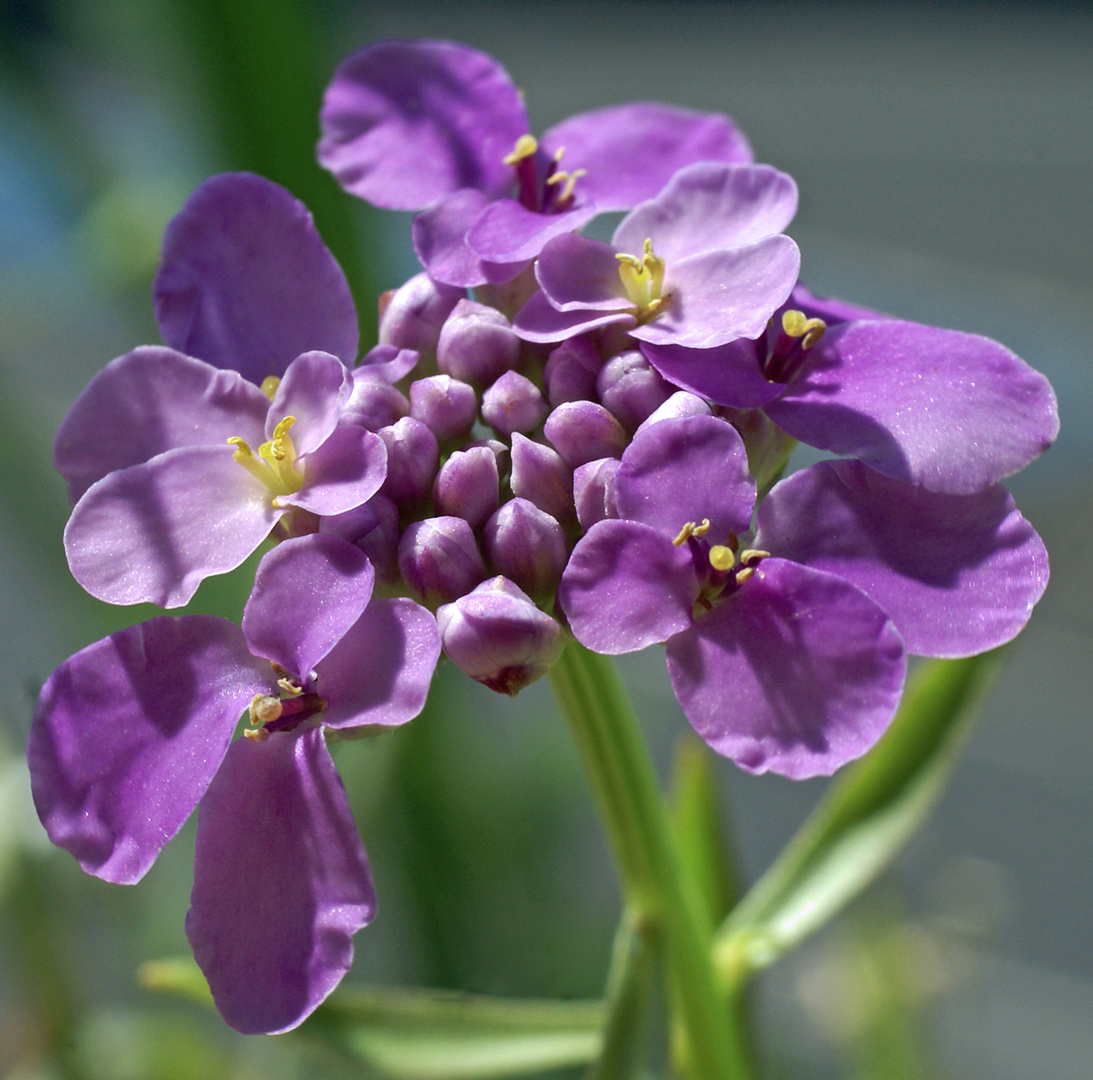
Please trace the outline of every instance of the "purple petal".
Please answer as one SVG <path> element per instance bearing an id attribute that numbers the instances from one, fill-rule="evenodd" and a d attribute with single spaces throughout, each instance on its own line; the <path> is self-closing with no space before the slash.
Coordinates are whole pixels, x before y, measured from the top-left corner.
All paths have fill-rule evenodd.
<path id="1" fill-rule="evenodd" d="M 356 52 L 339 65 L 326 92 L 320 117 L 323 135 L 318 148 L 319 162 L 333 173 L 344 189 L 382 208 L 418 210 L 462 188 L 473 188 L 498 198 L 514 180 L 513 170 L 502 162 L 529 128 L 521 97 L 503 68 L 489 56 L 465 46 L 443 41 L 383 41 Z"/>
<path id="2" fill-rule="evenodd" d="M 281 375 L 294 357 L 309 349 L 322 349 L 352 365 L 357 355 L 358 327 L 354 304 L 342 271 L 317 234 L 307 208 L 277 184 L 253 174 L 239 173 L 215 176 L 200 186 L 167 228 L 161 262 L 154 285 L 156 319 L 166 344 L 221 368 L 233 368 L 258 385 L 267 375 Z"/>
<path id="3" fill-rule="evenodd" d="M 296 422 L 290 432 L 297 454 L 303 456 L 320 446 L 335 429 L 342 409 L 352 394 L 353 381 L 350 371 L 334 356 L 321 352 L 307 352 L 295 358 L 289 366 L 274 395 L 266 421 L 266 437 L 271 439 L 278 423 L 287 416 L 295 416 Z"/>
<path id="4" fill-rule="evenodd" d="M 482 259 L 494 263 L 513 263 L 534 259 L 551 239 L 572 233 L 596 216 L 599 208 L 589 205 L 582 205 L 568 211 L 552 214 L 539 213 L 529 210 L 513 199 L 501 199 L 487 207 L 468 232 L 467 241 L 472 250 Z"/>
<path id="5" fill-rule="evenodd" d="M 649 238 L 656 254 L 670 263 L 705 252 L 747 246 L 784 231 L 797 209 L 797 188 L 791 177 L 765 165 L 731 165 L 701 161 L 676 173 L 659 195 L 637 207 L 619 224 L 612 241 L 619 250 L 638 255 Z"/>
<path id="6" fill-rule="evenodd" d="M 796 244 L 788 237 L 779 234 L 745 247 L 701 254 L 667 266 L 665 292 L 671 296 L 670 302 L 650 321 L 633 329 L 630 335 L 641 340 L 663 345 L 675 344 L 697 349 L 717 347 L 737 338 L 756 338 L 764 331 L 771 316 L 786 300 L 799 272 L 800 256 Z"/>
<path id="7" fill-rule="evenodd" d="M 397 382 L 412 371 L 420 359 L 419 351 L 409 348 L 401 348 L 392 344 L 381 343 L 374 346 L 363 356 L 353 374 L 365 377 L 372 376 L 392 384 Z"/>
<path id="8" fill-rule="evenodd" d="M 368 862 L 340 780 L 319 728 L 300 733 L 275 733 L 261 743 L 238 739 L 230 748 L 202 803 L 198 819 L 193 890 L 185 932 L 222 1016 L 236 1030 L 249 1034 L 281 1032 L 295 1027 L 325 999 L 349 969 L 353 956 L 352 935 L 374 918 L 376 901 Z"/>
<path id="9" fill-rule="evenodd" d="M 784 392 L 784 385 L 767 381 L 761 372 L 754 340 L 741 338 L 718 347 L 709 349 L 691 349 L 676 345 L 662 345 L 642 341 L 640 350 L 662 376 L 677 386 L 722 405 L 743 409 L 760 408 Z"/>
<path id="10" fill-rule="evenodd" d="M 578 114 L 547 130 L 539 145 L 549 158 L 561 148 L 565 151 L 559 166 L 563 171 L 587 170 L 576 182 L 575 194 L 596 203 L 598 212 L 626 210 L 657 194 L 677 170 L 698 161 L 749 162 L 753 156 L 745 138 L 728 117 L 652 103 L 632 103 Z"/>
<path id="11" fill-rule="evenodd" d="M 666 419 L 681 419 L 693 416 L 712 416 L 712 408 L 706 401 L 690 392 L 681 390 L 673 394 L 638 427 L 635 433 L 635 438 L 654 424 Z"/>
<path id="12" fill-rule="evenodd" d="M 1007 642 L 1023 628 L 1048 582 L 1048 556 L 1037 534 L 1016 509 L 1011 496 L 998 485 L 970 495 L 940 494 L 891 480 L 855 461 L 825 462 L 801 471 L 776 486 L 759 509 L 756 546 L 845 578 L 875 600 L 892 618 L 911 653 L 942 657 L 968 656 Z"/>
<path id="13" fill-rule="evenodd" d="M 406 598 L 372 600 L 362 616 L 318 665 L 318 692 L 329 703 L 323 721 L 327 727 L 396 726 L 415 718 L 424 706 L 432 676 L 440 655 L 440 638 L 435 619 L 429 611 Z"/>
<path id="14" fill-rule="evenodd" d="M 320 447 L 301 461 L 306 482 L 299 492 L 280 499 L 283 504 L 296 506 L 322 516 L 342 513 L 360 506 L 379 491 L 387 475 L 387 449 L 381 437 L 355 425 L 346 425 L 336 429 Z"/>
<path id="15" fill-rule="evenodd" d="M 178 607 L 187 603 L 205 577 L 234 569 L 256 549 L 284 511 L 273 507 L 269 491 L 233 459 L 230 445 L 181 448 L 156 456 L 151 461 L 114 472 L 92 486 L 75 506 L 65 531 L 65 549 L 73 576 L 92 595 L 111 604 L 154 603 L 164 607 Z"/>
<path id="16" fill-rule="evenodd" d="M 416 215 L 411 228 L 414 251 L 431 278 L 444 284 L 466 288 L 477 286 L 487 282 L 487 276 L 480 257 L 467 243 L 467 233 L 489 203 L 488 196 L 475 189 L 467 188 L 455 192 L 434 206 Z"/>
<path id="17" fill-rule="evenodd" d="M 108 636 L 74 655 L 52 674 L 41 691 L 28 745 L 28 759 L 36 808 L 52 842 L 72 853 L 86 872 L 115 883 L 133 884 L 145 874 L 164 845 L 177 833 L 203 795 L 219 765 L 244 708 L 255 694 L 269 691 L 274 679 L 268 665 L 250 656 L 240 630 L 225 619 L 203 616 L 160 617 Z"/>
<path id="18" fill-rule="evenodd" d="M 545 247 L 536 265 L 536 277 L 551 306 L 560 311 L 621 311 L 633 306 L 624 289 L 619 272 L 620 264 L 611 245 L 575 234 L 568 234 L 558 237 Z"/>
<path id="19" fill-rule="evenodd" d="M 605 520 L 594 525 L 576 546 L 565 569 L 557 597 L 576 638 L 588 648 L 610 656 L 639 650 L 653 643 L 662 642 L 690 626 L 692 606 L 700 591 L 688 547 L 672 545 L 671 539 L 651 527 L 632 521 Z"/>
<path id="20" fill-rule="evenodd" d="M 552 306 L 542 291 L 536 291 L 517 313 L 513 321 L 513 327 L 517 334 L 525 340 L 536 342 L 548 342 L 561 341 L 598 328 L 613 325 L 628 329 L 636 324 L 635 318 L 626 312 L 602 313 L 587 309 L 563 313 Z"/>
<path id="21" fill-rule="evenodd" d="M 747 457 L 742 438 L 730 424 L 716 417 L 699 416 L 664 420 L 643 429 L 624 452 L 615 482 L 615 501 L 618 517 L 640 521 L 673 539 L 687 523 L 710 519 L 710 528 L 705 538 L 712 544 L 726 543 L 729 532 L 743 532 L 749 527 L 756 494 L 755 482 L 748 471 Z"/>
<path id="22" fill-rule="evenodd" d="M 843 579 L 780 559 L 764 559 L 755 575 L 688 630 L 667 642 L 667 662 L 675 694 L 696 732 L 715 750 L 751 773 L 773 772 L 795 779 L 828 774 L 870 749 L 885 731 L 899 702 L 906 664 L 899 633 L 874 602 Z"/>
<path id="23" fill-rule="evenodd" d="M 112 361 L 96 375 L 71 407 L 58 431 L 53 450 L 54 463 L 67 481 L 70 499 L 76 503 L 88 487 L 111 472 L 147 461 L 165 451 L 183 446 L 224 443 L 235 435 L 256 446 L 261 442 L 270 399 L 236 372 L 221 369 L 166 348 L 146 345 Z"/>
<path id="24" fill-rule="evenodd" d="M 835 298 L 818 297 L 805 286 L 799 283 L 792 290 L 788 306 L 801 311 L 809 318 L 821 318 L 829 328 L 848 321 L 867 320 L 886 320 L 892 317 L 879 312 Z"/>
<path id="25" fill-rule="evenodd" d="M 811 363 L 780 399 L 767 407 L 768 415 L 789 434 L 810 445 L 860 459 L 883 474 L 937 491 L 970 494 L 1022 469 L 1050 445 L 1058 433 L 1057 403 L 1049 382 L 1002 345 L 977 335 L 892 320 L 846 323 L 826 333 L 812 350 Z"/>
<path id="26" fill-rule="evenodd" d="M 253 588 L 245 608 L 241 627 L 251 652 L 281 665 L 303 685 L 314 667 L 360 617 L 371 598 L 375 571 L 361 549 L 333 534 L 320 533 L 287 540 L 268 552 L 259 563 Z"/>

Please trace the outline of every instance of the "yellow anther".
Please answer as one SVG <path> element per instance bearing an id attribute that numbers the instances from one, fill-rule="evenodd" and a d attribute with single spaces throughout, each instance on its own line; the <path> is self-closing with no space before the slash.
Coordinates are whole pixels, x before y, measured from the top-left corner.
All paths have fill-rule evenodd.
<path id="1" fill-rule="evenodd" d="M 826 330 L 826 323 L 822 320 L 818 318 L 809 319 L 805 326 L 805 332 L 802 338 L 802 348 L 805 350 L 811 349 L 820 339 Z"/>
<path id="2" fill-rule="evenodd" d="M 277 684 L 282 691 L 292 697 L 296 697 L 303 693 L 303 688 L 290 678 L 278 678 Z"/>
<path id="3" fill-rule="evenodd" d="M 526 134 L 519 137 L 516 142 L 513 151 L 502 159 L 504 165 L 515 166 L 522 160 L 535 154 L 538 148 L 538 143 L 534 136 Z"/>
<path id="4" fill-rule="evenodd" d="M 721 571 L 727 571 L 731 569 L 735 563 L 735 555 L 729 547 L 722 545 L 715 545 L 710 549 L 709 556 L 710 565 L 716 570 Z"/>
<path id="5" fill-rule="evenodd" d="M 709 529 L 711 524 L 709 519 L 703 519 L 701 524 L 692 521 L 685 524 L 682 528 L 677 536 L 673 539 L 674 546 L 680 546 L 693 536 L 703 536 Z"/>
<path id="6" fill-rule="evenodd" d="M 758 549 L 746 549 L 739 554 L 739 559 L 741 563 L 747 565 L 756 563 L 762 559 L 770 557 L 770 552 Z"/>
<path id="7" fill-rule="evenodd" d="M 303 475 L 293 467 L 297 454 L 288 430 L 296 423 L 294 417 L 288 415 L 277 424 L 273 438 L 260 446 L 256 455 L 242 438 L 232 437 L 226 441 L 235 447 L 232 458 L 266 486 L 275 497 L 296 493 L 303 485 Z"/>
<path id="8" fill-rule="evenodd" d="M 665 261 L 654 254 L 650 238 L 644 241 L 642 258 L 625 253 L 615 255 L 620 264 L 619 271 L 621 281 L 628 297 L 637 309 L 640 320 L 647 321 L 659 311 L 666 299 L 662 295 L 665 272 Z"/>
<path id="9" fill-rule="evenodd" d="M 274 375 L 270 375 L 265 378 L 261 384 L 260 388 L 267 397 L 272 402 L 281 381 L 280 377 Z"/>
<path id="10" fill-rule="evenodd" d="M 826 329 L 826 323 L 820 318 L 807 318 L 803 312 L 795 309 L 789 309 L 783 313 L 782 324 L 783 330 L 789 337 L 802 339 L 801 345 L 804 350 L 811 349 L 822 336 Z"/>
<path id="11" fill-rule="evenodd" d="M 704 518 L 701 524 L 694 525 L 692 535 L 697 536 L 701 536 L 708 532 L 711 526 L 711 522 L 708 518 Z"/>
<path id="12" fill-rule="evenodd" d="M 276 720 L 281 716 L 283 709 L 280 699 L 266 694 L 256 694 L 252 700 L 248 709 L 250 723 L 255 726 L 265 724 Z"/>
<path id="13" fill-rule="evenodd" d="M 564 155 L 565 149 L 564 147 L 559 147 L 555 152 L 553 156 L 553 160 L 557 165 L 561 161 Z"/>
<path id="14" fill-rule="evenodd" d="M 547 178 L 546 184 L 550 185 L 565 184 L 558 196 L 557 203 L 564 203 L 572 198 L 574 188 L 577 180 L 587 174 L 587 169 L 577 169 L 572 172 L 557 171 Z"/>
<path id="15" fill-rule="evenodd" d="M 738 585 L 745 582 L 755 574 L 755 567 L 748 567 L 739 571 L 736 575 L 735 580 Z"/>
<path id="16" fill-rule="evenodd" d="M 262 727 L 247 729 L 243 732 L 244 737 L 254 742 L 260 742 L 264 741 L 269 737 L 270 733 L 267 728 Z"/>

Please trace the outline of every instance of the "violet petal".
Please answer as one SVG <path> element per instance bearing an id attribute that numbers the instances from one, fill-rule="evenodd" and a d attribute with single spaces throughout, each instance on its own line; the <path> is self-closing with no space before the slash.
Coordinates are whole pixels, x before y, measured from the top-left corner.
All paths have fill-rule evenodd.
<path id="1" fill-rule="evenodd" d="M 352 395 L 353 381 L 350 371 L 334 356 L 323 352 L 307 352 L 295 358 L 289 366 L 273 397 L 266 423 L 266 439 L 272 438 L 276 427 L 281 420 L 291 415 L 296 421 L 289 431 L 298 455 L 305 455 L 320 446 L 336 428 L 341 411 Z"/>
<path id="2" fill-rule="evenodd" d="M 301 461 L 306 483 L 297 493 L 282 497 L 280 502 L 307 510 L 320 516 L 341 513 L 361 505 L 379 491 L 385 480 L 387 468 L 387 451 L 384 441 L 379 435 L 354 425 L 346 425 L 336 429 L 324 443 Z"/>
<path id="3" fill-rule="evenodd" d="M 633 306 L 624 289 L 619 272 L 620 263 L 611 245 L 575 234 L 567 234 L 556 238 L 545 247 L 536 265 L 536 277 L 550 305 L 559 311 L 623 311 Z"/>
<path id="4" fill-rule="evenodd" d="M 467 233 L 467 244 L 484 261 L 503 264 L 518 263 L 534 259 L 548 242 L 563 235 L 571 234 L 591 220 L 599 210 L 593 205 L 583 205 L 561 213 L 539 213 L 529 210 L 513 199 L 501 199 L 486 207 Z"/>
<path id="5" fill-rule="evenodd" d="M 641 341 L 641 351 L 665 379 L 684 389 L 722 405 L 740 409 L 761 408 L 784 392 L 784 385 L 768 381 L 762 374 L 757 357 L 755 342 L 745 337 L 714 348 L 697 349 Z"/>
<path id="6" fill-rule="evenodd" d="M 636 325 L 636 320 L 633 315 L 626 312 L 599 312 L 587 309 L 576 311 L 562 312 L 553 307 L 542 291 L 536 291 L 517 313 L 513 320 L 513 328 L 521 338 L 534 342 L 557 342 L 599 328 L 613 325 L 628 329 Z"/>
<path id="7" fill-rule="evenodd" d="M 488 196 L 475 189 L 467 188 L 455 192 L 438 203 L 415 216 L 411 226 L 412 240 L 415 254 L 434 280 L 448 286 L 466 288 L 481 285 L 488 280 L 481 258 L 467 243 L 467 232 L 489 204 Z"/>

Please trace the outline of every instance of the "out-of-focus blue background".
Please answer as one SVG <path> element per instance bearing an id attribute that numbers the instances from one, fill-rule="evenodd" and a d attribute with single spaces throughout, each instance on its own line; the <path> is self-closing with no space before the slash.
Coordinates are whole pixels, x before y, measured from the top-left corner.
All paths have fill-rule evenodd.
<path id="1" fill-rule="evenodd" d="M 101 364 L 138 344 L 158 341 L 148 295 L 162 227 L 196 183 L 225 167 L 262 170 L 304 198 L 354 283 L 367 332 L 376 294 L 414 273 L 406 215 L 380 214 L 341 194 L 310 158 L 320 90 L 339 57 L 372 39 L 390 35 L 456 38 L 500 57 L 525 92 L 534 131 L 584 109 L 632 99 L 657 99 L 734 115 L 762 159 L 794 174 L 802 192 L 794 226 L 811 288 L 913 319 L 996 336 L 1052 378 L 1064 428 L 1056 448 L 1009 485 L 1050 548 L 1054 579 L 996 692 L 937 815 L 884 880 L 834 926 L 762 978 L 755 1013 L 772 1075 L 1087 1080 L 1093 1055 L 1093 844 L 1093 470 L 1093 12 L 1084 4 L 984 4 L 421 2 L 362 4 L 333 0 L 3 0 L 0 12 L 0 552 L 0 1077 L 176 1078 L 325 1076 L 292 1041 L 233 1037 L 212 1014 L 141 991 L 132 977 L 141 960 L 187 952 L 182 926 L 190 882 L 190 827 L 136 889 L 86 879 L 67 855 L 50 850 L 29 808 L 22 751 L 37 686 L 68 653 L 146 612 L 107 611 L 67 579 L 60 537 L 68 507 L 47 459 L 53 431 L 71 401 Z M 617 902 L 614 874 L 572 750 L 543 685 L 504 701 L 448 671 L 440 676 L 432 710 L 403 732 L 337 751 L 380 889 L 380 918 L 359 936 L 352 980 L 469 988 L 506 994 L 596 996 L 601 989 Z M 825 783 L 749 777 L 717 762 L 746 878 L 760 874 L 821 794 Z M 684 725 L 656 650 L 622 664 L 665 768 Z M 241 585 L 210 583 L 198 597 L 204 609 L 237 614 Z"/>

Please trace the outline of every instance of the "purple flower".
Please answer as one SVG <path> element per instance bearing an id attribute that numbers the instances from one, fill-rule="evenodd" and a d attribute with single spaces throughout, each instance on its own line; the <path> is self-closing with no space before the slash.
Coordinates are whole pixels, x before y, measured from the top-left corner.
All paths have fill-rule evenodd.
<path id="1" fill-rule="evenodd" d="M 548 130 L 540 141 L 531 136 L 522 98 L 504 69 L 489 56 L 461 45 L 442 41 L 382 41 L 360 50 L 341 63 L 325 93 L 319 159 L 348 191 L 386 209 L 423 210 L 412 225 L 415 250 L 431 276 L 441 282 L 466 287 L 512 279 L 554 237 L 578 229 L 600 212 L 628 209 L 657 192 L 678 168 L 696 161 L 751 161 L 750 147 L 728 117 L 642 102 L 577 115 Z"/>
<path id="2" fill-rule="evenodd" d="M 53 842 L 73 853 L 84 870 L 109 882 L 138 882 L 200 801 L 193 892 L 186 926 L 189 939 L 225 1021 L 243 1033 L 280 1032 L 298 1025 L 334 988 L 352 963 L 352 935 L 374 917 L 375 897 L 368 862 L 321 728 L 384 728 L 407 722 L 422 709 L 440 646 L 433 617 L 407 599 L 370 600 L 374 573 L 363 553 L 335 536 L 315 535 L 286 542 L 264 558 L 240 628 L 211 616 L 160 617 L 109 636 L 77 653 L 56 670 L 42 688 L 28 750 L 36 808 Z M 248 738 L 231 741 L 241 714 L 249 708 Z"/>
<path id="3" fill-rule="evenodd" d="M 763 330 L 773 312 L 786 300 L 796 280 L 801 258 L 795 243 L 781 232 L 797 210 L 797 188 L 790 177 L 769 167 L 706 162 L 683 167 L 655 197 L 637 207 L 619 224 L 610 245 L 572 234 L 557 237 L 544 247 L 535 268 L 540 288 L 517 314 L 513 326 L 524 339 L 540 342 L 559 341 L 600 327 L 613 326 L 644 342 L 706 350 L 741 337 L 754 338 Z"/>
<path id="4" fill-rule="evenodd" d="M 735 409 L 760 409 L 790 436 L 815 447 L 859 459 L 886 476 L 940 492 L 970 495 L 1020 470 L 1053 443 L 1059 428 L 1056 400 L 1049 382 L 1001 344 L 977 335 L 931 327 L 878 315 L 834 301 L 819 301 L 801 289 L 765 332 L 712 349 L 695 349 L 649 341 L 640 343 L 645 356 L 666 379 L 714 402 Z"/>
<path id="5" fill-rule="evenodd" d="M 939 656 L 970 655 L 1009 640 L 1022 628 L 1047 581 L 1047 562 L 1042 543 L 1000 487 L 967 496 L 937 494 L 884 478 L 857 463 L 827 463 L 804 470 L 778 485 L 760 507 L 758 537 L 745 551 L 736 539 L 750 524 L 755 491 L 742 441 L 732 426 L 713 416 L 657 420 L 641 429 L 623 455 L 613 482 L 615 518 L 594 523 L 577 545 L 562 578 L 558 599 L 578 640 L 597 651 L 616 655 L 666 641 L 669 672 L 677 698 L 693 726 L 712 747 L 751 772 L 773 771 L 796 779 L 829 773 L 868 750 L 883 733 L 898 703 L 905 669 L 904 642 L 917 653 Z"/>
<path id="6" fill-rule="evenodd" d="M 281 380 L 271 376 L 261 390 L 234 374 L 166 349 L 139 349 L 108 364 L 76 401 L 58 432 L 54 458 L 77 501 L 64 535 L 72 575 L 94 596 L 117 605 L 147 601 L 171 608 L 187 603 L 204 577 L 231 570 L 252 553 L 278 523 L 293 516 L 301 531 L 314 531 L 317 516 L 338 514 L 364 503 L 380 488 L 386 472 L 386 451 L 380 437 L 356 425 L 339 423 L 353 393 L 353 378 L 341 361 L 327 353 L 306 353 L 292 361 Z"/>

